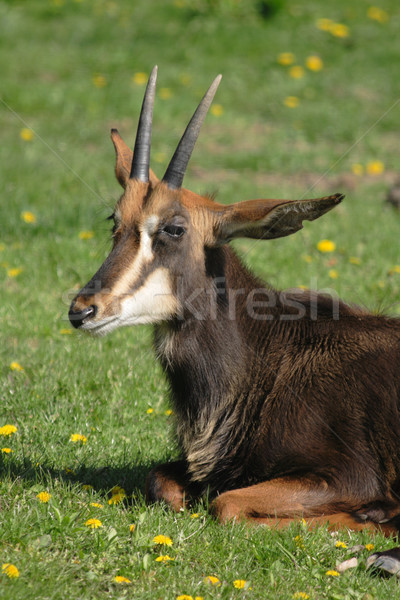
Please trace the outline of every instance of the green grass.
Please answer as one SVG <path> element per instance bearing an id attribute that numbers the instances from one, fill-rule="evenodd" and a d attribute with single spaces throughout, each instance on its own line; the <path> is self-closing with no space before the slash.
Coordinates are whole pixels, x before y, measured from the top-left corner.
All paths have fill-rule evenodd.
<path id="1" fill-rule="evenodd" d="M 309 286 L 334 289 L 345 299 L 395 314 L 399 312 L 400 274 L 392 270 L 399 263 L 400 214 L 384 203 L 385 194 L 397 177 L 400 81 L 398 77 L 400 11 L 397 0 L 378 2 L 390 18 L 382 24 L 367 17 L 368 2 L 336 0 L 274 3 L 279 10 L 267 20 L 260 17 L 256 2 L 167 0 L 109 1 L 4 1 L 0 1 L 1 236 L 0 265 L 2 347 L 0 425 L 15 424 L 18 432 L 0 442 L 13 452 L 0 454 L 0 564 L 12 563 L 21 571 L 18 579 L 0 575 L 2 599 L 101 599 L 114 598 L 173 599 L 182 594 L 206 598 L 290 598 L 302 591 L 312 598 L 385 600 L 398 594 L 396 581 L 375 578 L 365 571 L 366 551 L 361 555 L 359 567 L 335 578 L 325 574 L 350 553 L 334 544 L 338 539 L 350 545 L 372 542 L 380 550 L 395 543 L 380 536 L 342 532 L 334 539 L 325 528 L 310 532 L 299 523 L 286 532 L 237 525 L 221 527 L 208 516 L 206 503 L 178 516 L 161 506 L 147 507 L 143 500 L 144 479 L 152 465 L 176 457 L 173 416 L 168 415 L 167 386 L 151 350 L 151 330 L 144 327 L 120 331 L 99 341 L 76 333 L 64 334 L 72 291 L 90 279 L 110 248 L 107 218 L 121 191 L 113 176 L 114 151 L 108 138 L 110 127 L 117 127 L 130 145 L 133 140 L 144 87 L 133 83 L 133 75 L 159 64 L 159 89 L 168 87 L 170 98 L 157 97 L 154 122 L 153 167 L 161 176 L 179 137 L 203 92 L 219 71 L 225 75 L 215 102 L 223 107 L 222 115 L 208 115 L 184 184 L 198 192 L 219 190 L 218 198 L 227 203 L 255 197 L 300 197 L 345 192 L 345 203 L 295 236 L 267 243 L 244 240 L 235 244 L 247 263 L 277 287 Z M 307 56 L 319 54 L 325 67 L 296 80 L 276 61 L 279 52 L 294 52 L 297 64 L 304 65 Z M 322 16 L 347 25 L 351 35 L 341 39 L 317 28 L 314 22 Z M 384 173 L 353 175 L 352 164 L 383 161 Z M 337 243 L 334 254 L 319 254 L 315 244 L 326 237 Z M 128 497 L 121 505 L 108 504 L 115 485 L 125 488 Z M 172 537 L 173 546 L 159 549 L 152 541 L 158 533 Z M 287 95 L 299 97 L 299 107 L 291 109 L 283 104 Z M 99 518 L 103 526 L 92 531 L 85 524 L 89 518 Z M 206 586 L 204 577 L 218 575 L 221 587 Z M 74 432 L 87 436 L 86 444 L 68 441 Z M 32 211 L 37 222 L 24 223 L 20 212 Z M 25 141 L 19 135 L 24 127 L 33 129 L 33 139 Z M 51 493 L 50 503 L 42 504 L 36 496 L 43 491 Z M 235 579 L 245 579 L 249 586 L 242 591 L 233 587 Z M 154 559 L 162 553 L 176 560 L 163 564 Z M 131 584 L 114 583 L 116 574 L 130 578 Z M 94 231 L 93 239 L 81 240 L 80 231 Z M 92 78 L 103 75 L 105 87 L 96 87 Z M 12 268 L 23 269 L 15 278 L 9 275 Z M 14 360 L 25 370 L 10 369 Z"/>

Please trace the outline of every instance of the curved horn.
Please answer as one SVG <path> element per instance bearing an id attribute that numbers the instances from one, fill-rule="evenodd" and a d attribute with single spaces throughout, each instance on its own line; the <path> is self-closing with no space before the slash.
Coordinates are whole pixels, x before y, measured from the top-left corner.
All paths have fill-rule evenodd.
<path id="1" fill-rule="evenodd" d="M 222 75 L 218 75 L 213 82 L 198 106 L 187 127 L 168 166 L 165 174 L 162 180 L 172 189 L 179 189 L 182 185 L 183 179 L 193 150 L 199 134 L 200 130 L 221 80 Z"/>
<path id="2" fill-rule="evenodd" d="M 139 180 L 146 183 L 149 181 L 150 154 L 151 144 L 152 123 L 154 102 L 158 67 L 154 66 L 148 81 L 143 101 L 135 142 L 133 158 L 131 167 L 130 178 Z"/>

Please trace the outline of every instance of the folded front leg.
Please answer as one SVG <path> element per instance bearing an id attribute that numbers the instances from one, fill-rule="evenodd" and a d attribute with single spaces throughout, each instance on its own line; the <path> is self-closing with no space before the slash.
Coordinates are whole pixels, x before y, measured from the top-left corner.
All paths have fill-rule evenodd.
<path id="1" fill-rule="evenodd" d="M 264 482 L 248 487 L 225 492 L 215 499 L 212 505 L 213 513 L 222 521 L 227 521 L 233 519 L 249 519 L 261 522 L 265 518 L 289 518 L 320 515 L 326 512 L 332 512 L 332 505 L 338 500 L 334 490 L 329 487 L 326 481 L 315 477 L 296 478 L 292 477 L 283 477 Z"/>
<path id="2" fill-rule="evenodd" d="M 147 502 L 151 503 L 164 500 L 168 504 L 176 511 L 178 511 L 185 506 L 189 499 L 187 469 L 186 461 L 177 461 L 175 462 L 162 464 L 154 468 L 147 477 L 146 482 L 146 498 Z"/>
<path id="3" fill-rule="evenodd" d="M 356 512 L 352 500 L 346 499 L 324 480 L 313 477 L 296 478 L 284 477 L 257 484 L 249 487 L 225 492 L 215 499 L 211 506 L 212 513 L 221 521 L 225 522 L 236 520 L 246 520 L 270 526 L 285 527 L 295 520 L 305 519 L 310 526 L 327 523 L 332 528 L 346 527 L 355 530 L 371 530 L 378 529 L 388 536 L 397 534 L 399 523 L 395 520 L 384 524 L 376 523 L 371 519 L 362 520 Z"/>

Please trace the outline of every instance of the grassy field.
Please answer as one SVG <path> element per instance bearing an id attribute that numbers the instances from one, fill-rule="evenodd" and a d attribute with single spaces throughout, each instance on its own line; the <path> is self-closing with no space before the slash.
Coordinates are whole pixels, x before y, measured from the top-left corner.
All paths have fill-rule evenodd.
<path id="1" fill-rule="evenodd" d="M 71 331 L 66 316 L 71 295 L 96 271 L 109 250 L 109 215 L 121 189 L 113 177 L 114 153 L 108 131 L 116 126 L 129 144 L 133 142 L 145 77 L 155 63 L 160 67 L 154 122 L 152 165 L 162 175 L 178 139 L 200 97 L 219 71 L 224 77 L 193 156 L 185 184 L 196 192 L 218 191 L 218 198 L 225 202 L 261 197 L 306 197 L 342 192 L 347 196 L 341 207 L 292 237 L 270 242 L 238 241 L 236 247 L 252 269 L 279 288 L 305 286 L 334 289 L 345 299 L 393 314 L 400 313 L 400 213 L 385 203 L 385 195 L 398 176 L 400 8 L 397 0 L 347 1 L 158 0 L 79 0 L 0 0 L 0 109 L 1 143 L 0 320 L 1 325 L 0 492 L 0 596 L 3 600 L 140 598 L 173 600 L 183 595 L 207 599 L 250 598 L 364 600 L 398 598 L 398 582 L 376 578 L 364 569 L 367 551 L 361 553 L 358 567 L 339 576 L 329 574 L 356 543 L 371 544 L 378 550 L 394 546 L 392 539 L 343 531 L 334 537 L 324 528 L 310 532 L 301 523 L 284 532 L 238 525 L 219 526 L 208 515 L 205 503 L 177 515 L 160 506 L 146 507 L 142 496 L 146 473 L 155 464 L 177 456 L 165 381 L 152 353 L 150 328 L 120 330 L 108 338 L 92 339 Z M 316 244 L 324 238 L 335 243 L 335 251 L 321 254 Z M 155 536 L 168 536 L 173 545 L 156 544 Z M 204 581 L 209 575 L 218 578 L 215 584 Z"/>

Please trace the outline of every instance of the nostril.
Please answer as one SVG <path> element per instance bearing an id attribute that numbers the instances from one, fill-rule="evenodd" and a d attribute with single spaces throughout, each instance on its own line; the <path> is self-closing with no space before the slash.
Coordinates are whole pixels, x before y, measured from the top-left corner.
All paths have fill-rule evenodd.
<path id="1" fill-rule="evenodd" d="M 98 311 L 97 305 L 91 305 L 87 307 L 82 310 L 75 310 L 75 303 L 73 303 L 70 308 L 69 313 L 69 318 L 72 325 L 76 328 L 81 327 L 85 319 L 90 319 L 95 317 Z"/>
<path id="2" fill-rule="evenodd" d="M 88 313 L 88 315 L 84 318 L 91 317 L 89 318 L 94 318 L 96 316 L 98 309 L 96 305 L 92 305 L 87 308 L 92 312 Z"/>

